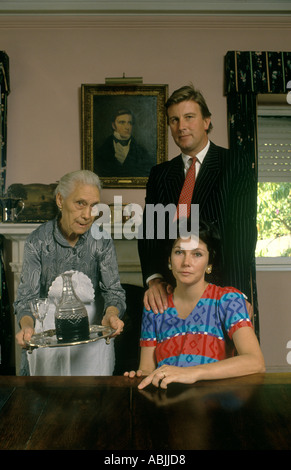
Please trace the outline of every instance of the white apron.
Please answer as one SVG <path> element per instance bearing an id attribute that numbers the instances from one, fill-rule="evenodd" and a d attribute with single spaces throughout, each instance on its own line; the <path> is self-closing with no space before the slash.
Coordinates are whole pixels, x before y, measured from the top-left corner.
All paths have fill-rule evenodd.
<path id="1" fill-rule="evenodd" d="M 27 357 L 31 376 L 97 376 L 112 375 L 113 373 L 115 362 L 114 339 L 110 339 L 110 343 L 106 345 L 106 340 L 102 338 L 94 342 L 72 346 L 49 347 L 34 349 L 31 353 L 27 353 Z M 76 293 L 87 309 L 90 325 L 96 324 L 96 316 L 94 300 L 94 291 L 91 280 L 84 273 L 78 272 L 74 272 L 72 279 L 73 285 Z M 44 322 L 44 330 L 55 329 L 55 303 L 59 301 L 61 297 L 63 284 L 61 276 L 58 276 L 52 284 L 47 295 L 51 301 L 48 313 Z M 36 322 L 35 332 L 40 332 L 39 321 Z"/>

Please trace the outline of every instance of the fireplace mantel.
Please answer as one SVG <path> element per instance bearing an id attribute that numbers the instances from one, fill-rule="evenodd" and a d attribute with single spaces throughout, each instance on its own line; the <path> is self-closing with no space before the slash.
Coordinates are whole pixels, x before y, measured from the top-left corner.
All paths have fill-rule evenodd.
<path id="1" fill-rule="evenodd" d="M 14 296 L 15 296 L 17 289 L 19 281 L 22 268 L 24 247 L 25 241 L 28 235 L 39 226 L 39 224 L 11 223 L 0 223 L 0 235 L 2 235 L 8 240 L 12 242 L 12 259 L 8 261 L 12 272 L 14 276 L 13 280 L 14 282 Z M 6 270 L 8 268 L 6 265 Z"/>

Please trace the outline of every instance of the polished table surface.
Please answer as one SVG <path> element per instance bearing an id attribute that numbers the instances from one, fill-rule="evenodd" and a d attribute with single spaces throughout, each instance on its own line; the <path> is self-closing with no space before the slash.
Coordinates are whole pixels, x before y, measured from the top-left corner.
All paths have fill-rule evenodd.
<path id="1" fill-rule="evenodd" d="M 199 450 L 284 450 L 291 449 L 291 373 L 269 374 L 267 373 L 232 379 L 202 382 L 193 385 L 171 384 L 166 391 L 151 386 L 142 391 L 136 389 L 140 379 L 131 379 L 124 377 L 22 377 L 0 376 L 0 449 L 29 450 L 93 450 L 106 451 L 109 459 L 117 456 L 116 451 L 160 451 L 167 455 L 174 451 Z"/>

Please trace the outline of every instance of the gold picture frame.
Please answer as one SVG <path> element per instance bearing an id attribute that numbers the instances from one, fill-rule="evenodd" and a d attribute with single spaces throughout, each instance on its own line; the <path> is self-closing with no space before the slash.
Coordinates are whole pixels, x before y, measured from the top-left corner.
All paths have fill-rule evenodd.
<path id="1" fill-rule="evenodd" d="M 150 170 L 154 165 L 167 160 L 167 124 L 164 106 L 168 96 L 168 85 L 118 84 L 81 84 L 81 91 L 82 157 L 82 169 L 88 169 L 99 175 L 103 188 L 145 188 Z M 114 138 L 121 135 L 122 139 L 121 144 L 112 143 Z M 120 131 L 122 124 L 126 130 Z"/>

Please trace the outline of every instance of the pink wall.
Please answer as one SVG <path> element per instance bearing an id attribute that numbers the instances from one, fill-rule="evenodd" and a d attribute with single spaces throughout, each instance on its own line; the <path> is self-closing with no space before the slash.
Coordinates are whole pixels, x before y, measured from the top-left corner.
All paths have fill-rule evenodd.
<path id="1" fill-rule="evenodd" d="M 289 354 L 288 365 L 287 360 L 287 356 L 291 351 L 291 342 L 287 349 L 287 344 L 291 339 L 291 298 L 290 294 L 291 278 L 291 271 L 286 272 L 280 271 L 275 272 L 257 272 L 257 279 L 258 297 L 260 312 L 260 326 L 261 346 L 265 359 L 266 363 L 271 370 L 275 371 L 278 367 L 283 369 L 287 368 L 291 370 L 291 354 Z"/>
<path id="2" fill-rule="evenodd" d="M 81 163 L 80 122 L 80 87 L 82 83 L 103 84 L 106 77 L 125 76 L 142 76 L 145 84 L 168 84 L 170 93 L 176 88 L 192 81 L 205 95 L 212 113 L 214 129 L 210 137 L 219 145 L 227 145 L 226 99 L 223 95 L 224 56 L 228 50 L 286 50 L 291 43 L 291 31 L 283 17 L 278 24 L 266 18 L 237 20 L 232 18 L 168 17 L 153 18 L 115 17 L 53 17 L 2 17 L 0 25 L 0 46 L 10 56 L 11 92 L 9 99 L 8 122 L 8 154 L 7 185 L 14 183 L 55 182 L 66 172 L 80 168 Z M 143 203 L 145 190 L 122 190 L 124 202 Z M 112 202 L 114 190 L 103 190 L 103 200 L 107 203 Z M 169 136 L 169 159 L 176 155 L 177 150 Z"/>

